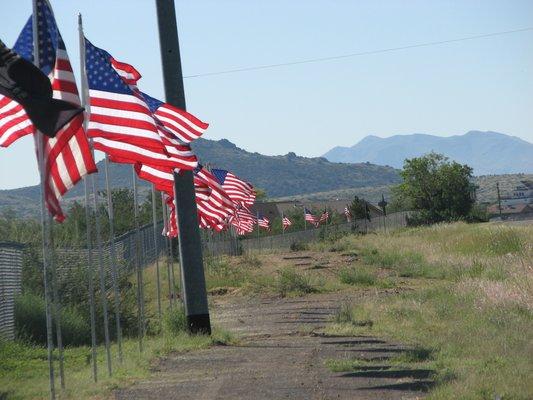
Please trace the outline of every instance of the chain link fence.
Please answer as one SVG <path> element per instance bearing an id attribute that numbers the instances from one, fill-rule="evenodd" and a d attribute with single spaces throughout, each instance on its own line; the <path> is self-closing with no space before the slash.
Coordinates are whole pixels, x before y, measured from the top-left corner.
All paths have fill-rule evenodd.
<path id="1" fill-rule="evenodd" d="M 22 260 L 23 254 L 23 246 L 15 243 L 0 242 L 0 338 L 11 340 L 15 338 L 15 297 L 20 293 L 21 289 Z"/>

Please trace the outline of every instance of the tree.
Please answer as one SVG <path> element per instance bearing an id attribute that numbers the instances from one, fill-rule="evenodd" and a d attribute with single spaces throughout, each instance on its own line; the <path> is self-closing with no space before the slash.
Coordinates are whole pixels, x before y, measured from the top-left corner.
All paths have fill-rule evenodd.
<path id="1" fill-rule="evenodd" d="M 466 218 L 470 212 L 475 201 L 472 195 L 472 168 L 467 165 L 463 165 L 454 161 L 450 162 L 448 158 L 440 154 L 432 152 L 424 156 L 405 160 L 403 169 L 400 173 L 404 181 L 392 190 L 395 203 L 408 204 L 412 209 L 420 212 L 421 222 L 431 223 L 455 220 Z"/>
<path id="2" fill-rule="evenodd" d="M 358 219 L 363 219 L 368 218 L 368 214 L 366 202 L 364 199 L 360 199 L 358 196 L 354 196 L 354 199 L 350 205 L 350 212 L 354 221 Z"/>

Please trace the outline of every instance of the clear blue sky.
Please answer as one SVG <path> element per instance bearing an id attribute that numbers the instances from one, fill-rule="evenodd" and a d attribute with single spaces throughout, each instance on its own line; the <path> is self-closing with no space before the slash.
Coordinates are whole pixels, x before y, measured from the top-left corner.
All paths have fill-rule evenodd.
<path id="1" fill-rule="evenodd" d="M 188 109 L 212 125 L 204 137 L 212 139 L 227 138 L 246 150 L 270 154 L 284 154 L 291 151 L 308 156 L 319 156 L 335 145 L 352 145 L 368 134 L 386 137 L 394 134 L 425 133 L 447 136 L 474 130 L 491 130 L 514 135 L 533 142 L 533 31 L 310 64 L 185 80 Z M 188 75 L 257 65 L 279 63 L 466 37 L 533 26 L 533 0 L 424 1 L 275 0 L 263 1 L 229 0 L 176 0 L 184 74 Z M 77 74 L 79 62 L 76 14 L 80 11 L 84 17 L 86 35 L 95 45 L 105 48 L 116 58 L 134 64 L 143 75 L 140 87 L 148 94 L 162 97 L 163 92 L 154 0 L 50 0 Z M 36 184 L 38 180 L 32 140 L 28 137 L 6 149 L 0 149 L 0 189 Z M 2 0 L 3 13 L 8 2 L 11 11 L 0 27 L 0 38 L 9 44 L 13 43 L 31 11 L 31 0 Z"/>

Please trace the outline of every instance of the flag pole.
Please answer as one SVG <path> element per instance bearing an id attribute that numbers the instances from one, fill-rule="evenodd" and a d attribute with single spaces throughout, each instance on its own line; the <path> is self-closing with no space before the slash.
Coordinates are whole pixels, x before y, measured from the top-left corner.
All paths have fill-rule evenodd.
<path id="1" fill-rule="evenodd" d="M 95 310 L 94 277 L 93 270 L 92 241 L 90 224 L 89 193 L 88 178 L 87 175 L 84 179 L 85 199 L 86 236 L 87 236 L 86 242 L 87 250 L 87 260 L 88 264 L 87 267 L 88 285 L 90 309 L 91 337 L 91 350 L 93 379 L 96 384 L 97 380 L 97 362 L 96 339 L 96 321 Z"/>
<path id="2" fill-rule="evenodd" d="M 45 170 L 44 147 L 44 136 L 41 132 L 37 131 L 34 136 L 36 144 L 40 177 L 41 203 L 42 250 L 43 264 L 43 278 L 45 302 L 46 327 L 47 335 L 47 354 L 49 370 L 49 379 L 50 399 L 55 400 L 55 383 L 53 357 L 53 338 L 50 297 L 50 293 L 48 281 L 49 266 L 48 251 L 49 243 L 47 221 L 47 212 L 45 204 L 46 200 L 45 187 Z M 33 45 L 34 63 L 37 68 L 40 68 L 39 51 L 39 43 L 38 22 L 37 17 L 38 13 L 37 6 L 37 0 L 32 0 Z"/>
<path id="3" fill-rule="evenodd" d="M 282 210 L 281 215 L 281 219 L 282 235 L 286 234 L 285 233 L 284 218 L 284 214 Z"/>
<path id="4" fill-rule="evenodd" d="M 201 244 L 199 230 L 192 171 L 182 171 L 178 174 L 174 171 L 174 199 L 176 206 L 176 214 L 179 231 L 179 240 L 181 275 L 181 288 L 189 332 L 211 334 L 211 330 Z M 175 8 L 174 0 L 156 0 L 156 4 L 163 72 L 166 99 L 168 103 L 184 110 L 186 110 L 185 99 Z"/>
<path id="5" fill-rule="evenodd" d="M 173 306 L 173 302 L 174 298 L 173 291 L 171 276 L 171 261 L 170 250 L 171 246 L 170 239 L 168 233 L 168 223 L 167 206 L 163 195 L 165 194 L 161 193 L 161 197 L 163 213 L 163 220 L 165 236 L 165 244 L 167 267 L 168 292 L 169 301 L 169 305 L 172 310 Z"/>
<path id="6" fill-rule="evenodd" d="M 53 236 L 53 221 L 52 216 L 48 213 L 49 239 L 50 246 L 49 246 L 52 281 L 52 302 L 53 314 L 56 325 L 56 340 L 59 353 L 59 367 L 60 383 L 61 389 L 65 389 L 64 360 L 64 356 L 61 323 L 61 310 L 60 299 L 58 290 L 57 269 L 57 261 L 55 254 Z"/>
<path id="7" fill-rule="evenodd" d="M 91 180 L 93 199 L 93 209 L 95 217 L 95 226 L 97 250 L 98 255 L 99 275 L 100 292 L 102 304 L 104 323 L 104 333 L 106 353 L 106 358 L 108 375 L 112 376 L 111 354 L 110 347 L 109 322 L 108 317 L 108 308 L 106 292 L 105 277 L 105 272 L 103 256 L 103 250 L 101 236 L 101 229 L 98 211 L 98 193 L 96 180 L 94 174 L 91 175 Z"/>
<path id="8" fill-rule="evenodd" d="M 112 374 L 112 370 L 110 344 L 109 330 L 108 313 L 107 300 L 105 284 L 105 273 L 102 250 L 101 229 L 98 213 L 98 200 L 97 183 L 94 174 L 90 175 L 93 198 L 93 208 L 95 220 L 95 228 L 97 249 L 99 269 L 99 280 L 104 322 L 104 333 L 106 353 L 106 358 L 108 374 L 110 377 Z M 83 58 L 84 63 L 81 65 L 82 71 L 82 90 L 84 90 L 83 97 L 86 105 L 90 103 L 87 100 L 88 90 L 87 92 L 86 79 L 87 79 L 85 67 L 85 45 L 81 13 L 78 17 L 79 27 L 80 41 L 82 45 L 80 49 L 80 54 Z M 94 149 L 92 141 L 91 139 L 90 142 L 91 149 L 94 159 Z M 87 115 L 90 113 L 87 110 Z"/>
<path id="9" fill-rule="evenodd" d="M 160 278 L 159 255 L 158 237 L 157 230 L 157 223 L 156 200 L 156 190 L 154 185 L 152 184 L 151 196 L 152 204 L 153 233 L 154 241 L 154 246 L 156 269 L 156 290 L 158 310 L 159 322 L 161 323 L 162 312 L 161 303 L 161 287 Z"/>
<path id="10" fill-rule="evenodd" d="M 122 364 L 123 359 L 122 348 L 122 335 L 120 319 L 120 294 L 118 284 L 118 274 L 116 253 L 114 225 L 114 207 L 112 201 L 112 196 L 109 175 L 109 159 L 107 154 L 105 154 L 104 166 L 106 186 L 108 211 L 109 229 L 110 255 L 112 279 L 112 283 L 114 294 L 114 307 L 115 317 L 116 333 L 118 349 L 119 360 Z"/>
<path id="11" fill-rule="evenodd" d="M 257 228 L 257 238 L 261 237 L 260 236 L 260 232 L 259 219 L 259 213 L 257 210 L 256 214 Z"/>
<path id="12" fill-rule="evenodd" d="M 306 213 L 306 208 L 304 204 L 304 210 L 303 208 L 304 214 L 304 230 L 307 230 L 307 226 Z"/>
<path id="13" fill-rule="evenodd" d="M 139 349 L 141 353 L 143 350 L 143 340 L 145 327 L 144 320 L 143 280 L 143 274 L 141 262 L 141 250 L 140 231 L 138 209 L 137 177 L 134 167 L 132 166 L 133 195 L 134 207 L 135 240 L 136 254 L 135 258 L 137 275 L 137 295 L 138 315 Z"/>
<path id="14" fill-rule="evenodd" d="M 92 369 L 93 379 L 96 384 L 98 379 L 97 374 L 96 328 L 96 312 L 94 286 L 92 243 L 89 202 L 89 176 L 84 176 L 85 206 L 86 230 L 87 261 L 88 263 L 87 267 L 88 285 L 90 309 L 91 337 L 91 345 Z M 85 65 L 85 45 L 83 32 L 82 15 L 78 14 L 79 39 L 81 80 L 81 105 L 85 107 L 88 103 L 87 98 L 87 85 Z M 87 120 L 89 113 L 86 107 L 85 116 L 83 123 L 85 132 L 87 129 Z"/>

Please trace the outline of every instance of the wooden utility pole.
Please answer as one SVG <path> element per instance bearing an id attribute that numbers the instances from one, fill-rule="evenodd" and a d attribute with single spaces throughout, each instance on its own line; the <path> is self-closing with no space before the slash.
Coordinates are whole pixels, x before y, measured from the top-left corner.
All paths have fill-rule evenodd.
<path id="1" fill-rule="evenodd" d="M 500 219 L 502 216 L 501 197 L 500 192 L 499 181 L 498 183 L 497 181 L 496 186 L 497 190 L 498 206 L 499 213 Z"/>
<path id="2" fill-rule="evenodd" d="M 202 333 L 211 334 L 211 329 L 207 298 L 202 252 L 201 240 L 199 231 L 192 171 L 182 171 L 178 173 L 174 172 L 174 194 L 179 234 L 179 241 L 182 293 L 189 332 L 194 333 Z M 184 89 L 174 0 L 156 0 L 157 13 L 166 101 L 170 104 L 184 110 L 186 109 Z"/>

